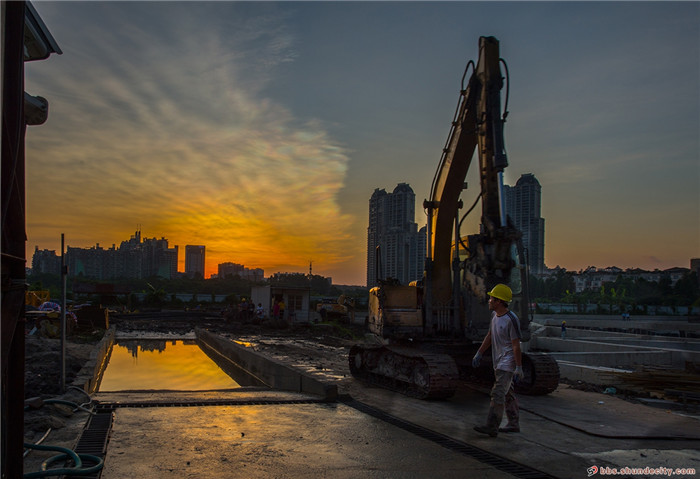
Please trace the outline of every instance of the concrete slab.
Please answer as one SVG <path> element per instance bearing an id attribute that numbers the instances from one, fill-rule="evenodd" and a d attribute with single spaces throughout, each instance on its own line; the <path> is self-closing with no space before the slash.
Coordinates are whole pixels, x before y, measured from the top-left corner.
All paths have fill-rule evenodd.
<path id="1" fill-rule="evenodd" d="M 461 478 L 467 477 L 494 478 L 513 477 L 505 473 L 338 403 L 319 404 L 203 407 L 141 408 L 121 408 L 116 410 L 114 424 L 102 475 L 102 479 L 121 479 L 131 477 L 184 478 L 259 478 L 264 477 L 287 478 L 424 478 L 428 477 Z"/>
<path id="2" fill-rule="evenodd" d="M 474 432 L 471 426 L 485 422 L 489 401 L 488 390 L 462 385 L 455 396 L 445 401 L 424 401 L 408 398 L 392 392 L 353 383 L 351 390 L 352 396 L 399 417 L 532 467 L 553 476 L 562 478 L 585 477 L 589 466 L 629 467 L 645 467 L 653 464 L 643 453 L 634 455 L 634 450 L 653 449 L 660 458 L 673 451 L 673 457 L 658 463 L 678 467 L 694 467 L 700 471 L 700 460 L 697 456 L 700 442 L 696 439 L 700 421 L 610 397 L 576 390 L 564 385 L 548 396 L 534 397 L 518 396 L 522 406 L 520 418 L 521 433 L 509 434 L 501 433 L 494 439 Z M 599 433 L 602 429 L 596 421 L 599 416 L 613 430 L 619 426 L 618 437 L 595 436 L 588 431 Z M 597 402 L 611 398 L 614 407 L 607 411 Z M 679 437 L 687 433 L 688 439 L 662 439 L 664 435 Z M 655 415 L 649 424 L 640 425 L 649 415 Z M 650 432 L 650 438 L 636 436 L 642 431 Z M 676 426 L 681 427 L 680 432 L 674 431 Z M 610 451 L 628 451 L 614 454 Z M 563 416 L 568 409 L 568 417 Z"/>
<path id="3" fill-rule="evenodd" d="M 460 387 L 454 397 L 444 401 L 426 401 L 409 398 L 386 390 L 353 384 L 351 395 L 388 413 L 480 448 L 484 450 L 530 466 L 554 477 L 573 477 L 570 471 L 584 471 L 592 464 L 588 459 L 570 454 L 566 448 L 559 447 L 564 442 L 572 439 L 568 431 L 562 432 L 562 427 L 533 415 L 523 412 L 521 416 L 522 433 L 512 434 L 501 434 L 496 438 L 481 435 L 473 430 L 473 426 L 483 424 L 486 418 L 489 404 L 489 399 L 487 393 L 464 386 Z M 559 444 L 555 446 L 542 438 L 549 437 Z"/>
<path id="4" fill-rule="evenodd" d="M 519 400 L 521 409 L 594 436 L 624 439 L 700 439 L 700 420 L 678 415 L 667 411 L 636 405 L 613 396 L 564 388 L 559 388 L 551 394 L 544 396 L 521 396 Z"/>

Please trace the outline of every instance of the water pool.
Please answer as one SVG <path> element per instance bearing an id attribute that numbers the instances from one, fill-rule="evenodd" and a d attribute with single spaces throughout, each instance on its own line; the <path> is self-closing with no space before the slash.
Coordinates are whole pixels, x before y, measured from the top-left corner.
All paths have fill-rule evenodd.
<path id="1" fill-rule="evenodd" d="M 198 345 L 195 340 L 139 340 L 119 340 L 113 345 L 107 366 L 100 382 L 99 391 L 152 390 L 172 390 L 195 391 L 238 388 L 245 384 L 245 380 L 235 380 L 218 366 Z"/>

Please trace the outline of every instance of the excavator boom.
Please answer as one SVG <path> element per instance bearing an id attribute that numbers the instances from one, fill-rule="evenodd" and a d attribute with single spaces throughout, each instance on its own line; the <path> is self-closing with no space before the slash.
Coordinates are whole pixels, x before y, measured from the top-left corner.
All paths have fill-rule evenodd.
<path id="1" fill-rule="evenodd" d="M 459 200 L 472 159 L 475 148 L 480 147 L 480 160 L 482 201 L 485 216 L 491 217 L 499 212 L 498 197 L 494 198 L 494 182 L 493 167 L 489 163 L 493 156 L 493 142 L 489 137 L 490 130 L 489 123 L 493 116 L 493 108 L 487 107 L 494 98 L 493 92 L 500 95 L 500 88 L 495 88 L 503 83 L 499 66 L 499 41 L 492 37 L 480 37 L 479 60 L 475 73 L 470 77 L 466 90 L 461 91 L 461 101 L 458 114 L 453 124 L 431 191 L 430 201 L 425 204 L 431 212 L 428 256 L 432 261 L 432 296 L 437 301 L 446 302 L 450 300 L 452 293 L 451 263 L 452 259 L 451 247 L 453 243 L 453 223 L 458 212 Z"/>

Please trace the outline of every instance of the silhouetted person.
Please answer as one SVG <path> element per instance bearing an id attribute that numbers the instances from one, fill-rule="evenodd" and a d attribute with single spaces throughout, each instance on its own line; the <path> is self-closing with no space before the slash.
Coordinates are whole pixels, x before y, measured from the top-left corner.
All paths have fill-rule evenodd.
<path id="1" fill-rule="evenodd" d="M 280 315 L 280 308 L 278 300 L 275 297 L 273 307 L 273 318 L 276 320 L 278 320 Z"/>

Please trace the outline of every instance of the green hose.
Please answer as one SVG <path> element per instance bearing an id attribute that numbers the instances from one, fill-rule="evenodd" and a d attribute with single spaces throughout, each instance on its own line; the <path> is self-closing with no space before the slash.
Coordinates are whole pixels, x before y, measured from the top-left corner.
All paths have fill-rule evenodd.
<path id="1" fill-rule="evenodd" d="M 104 460 L 98 456 L 87 454 L 78 454 L 69 449 L 58 446 L 47 446 L 28 443 L 24 443 L 24 447 L 27 448 L 48 451 L 56 451 L 62 453 L 48 459 L 42 463 L 42 470 L 36 472 L 26 473 L 22 476 L 26 479 L 65 475 L 84 475 L 91 474 L 102 469 L 104 464 Z M 57 461 L 70 459 L 74 462 L 74 467 L 66 467 L 54 469 L 48 469 L 49 465 Z M 83 460 L 95 462 L 95 466 L 83 467 Z"/>
<path id="2" fill-rule="evenodd" d="M 41 471 L 26 473 L 22 476 L 26 479 L 68 475 L 84 475 L 91 474 L 102 469 L 104 461 L 101 457 L 89 454 L 78 454 L 71 450 L 60 446 L 47 446 L 38 444 L 24 443 L 24 448 L 47 451 L 56 451 L 62 453 L 51 457 L 42 463 Z M 48 399 L 41 401 L 41 405 L 46 404 L 61 404 L 73 407 L 94 414 L 94 412 L 82 406 L 70 401 L 59 399 Z M 74 465 L 71 467 L 64 467 L 53 469 L 48 468 L 54 462 L 71 459 Z M 83 460 L 95 463 L 93 466 L 83 467 Z M 31 409 L 31 406 L 25 406 L 25 410 Z"/>

